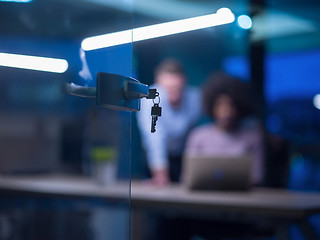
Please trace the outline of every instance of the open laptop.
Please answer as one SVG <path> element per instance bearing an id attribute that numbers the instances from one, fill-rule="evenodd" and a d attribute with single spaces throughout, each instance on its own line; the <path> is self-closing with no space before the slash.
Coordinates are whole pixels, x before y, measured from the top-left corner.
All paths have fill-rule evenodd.
<path id="1" fill-rule="evenodd" d="M 188 189 L 193 190 L 220 190 L 241 191 L 245 191 L 249 190 L 251 186 L 250 181 L 250 177 L 252 158 L 249 156 L 227 157 L 191 157 L 185 156 L 183 163 L 183 174 L 182 179 L 183 183 Z"/>

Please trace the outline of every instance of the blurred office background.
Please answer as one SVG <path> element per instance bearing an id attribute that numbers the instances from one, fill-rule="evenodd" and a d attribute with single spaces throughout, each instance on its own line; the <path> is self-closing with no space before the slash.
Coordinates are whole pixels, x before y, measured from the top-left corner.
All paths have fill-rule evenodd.
<path id="1" fill-rule="evenodd" d="M 137 78 L 141 83 L 152 84 L 154 69 L 160 61 L 168 57 L 178 58 L 184 64 L 190 85 L 200 86 L 213 71 L 223 70 L 252 84 L 256 91 L 259 117 L 267 132 L 267 164 L 266 186 L 306 191 L 320 191 L 320 82 L 320 3 L 316 0 L 299 1 L 280 0 L 240 0 L 217 1 L 209 0 L 24 0 L 15 1 L 5 0 L 0 2 L 0 53 L 8 53 L 64 59 L 68 62 L 68 70 L 59 73 L 0 66 L 0 173 L 5 175 L 66 174 L 94 177 L 94 151 L 98 149 L 104 153 L 111 148 L 116 152 L 118 177 L 127 181 L 129 202 L 112 205 L 96 202 L 78 202 L 66 210 L 65 202 L 56 202 L 56 211 L 50 211 L 46 202 L 32 202 L 24 209 L 17 203 L 1 206 L 0 219 L 0 239 L 104 239 L 114 236 L 112 231 L 118 232 L 104 215 L 95 212 L 112 211 L 117 227 L 125 232 L 119 239 L 126 239 L 129 235 L 129 204 L 130 178 L 141 179 L 145 178 L 146 166 L 134 113 L 120 112 L 97 107 L 94 99 L 86 99 L 67 95 L 61 89 L 65 82 L 94 87 L 97 72 L 107 72 Z M 213 13 L 225 6 L 235 14 L 235 21 L 229 24 L 158 38 L 89 51 L 81 51 L 81 41 L 88 37 Z M 294 238 L 300 234 L 293 230 Z"/>

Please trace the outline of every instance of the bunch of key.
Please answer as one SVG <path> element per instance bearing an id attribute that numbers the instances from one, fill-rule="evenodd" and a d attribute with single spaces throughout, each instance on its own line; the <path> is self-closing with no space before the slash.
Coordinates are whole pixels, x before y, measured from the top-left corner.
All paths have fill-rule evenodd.
<path id="1" fill-rule="evenodd" d="M 159 116 L 161 116 L 161 108 L 158 103 L 154 103 L 154 105 L 151 110 L 152 121 L 151 126 L 151 131 L 153 134 L 156 130 L 156 123 L 158 119 Z"/>
<path id="2" fill-rule="evenodd" d="M 147 99 L 153 99 L 153 103 L 154 105 L 151 110 L 152 121 L 151 124 L 151 131 L 152 133 L 156 132 L 156 123 L 159 117 L 161 116 L 162 108 L 159 106 L 160 100 L 159 94 L 156 89 L 149 89 L 149 97 L 148 95 Z M 158 102 L 155 102 L 156 97 L 158 100 Z"/>

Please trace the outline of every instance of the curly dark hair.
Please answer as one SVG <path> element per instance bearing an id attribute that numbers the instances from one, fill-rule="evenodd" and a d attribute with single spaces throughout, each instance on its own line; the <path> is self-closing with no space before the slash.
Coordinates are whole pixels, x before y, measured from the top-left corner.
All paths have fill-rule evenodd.
<path id="1" fill-rule="evenodd" d="M 250 115 L 254 113 L 252 95 L 250 91 L 249 85 L 243 82 L 236 78 L 230 76 L 223 72 L 218 72 L 211 75 L 208 79 L 203 86 L 203 95 L 204 111 L 210 116 L 214 118 L 212 109 L 218 97 L 222 95 L 227 95 L 232 101 L 237 110 L 238 119 L 241 119 Z"/>

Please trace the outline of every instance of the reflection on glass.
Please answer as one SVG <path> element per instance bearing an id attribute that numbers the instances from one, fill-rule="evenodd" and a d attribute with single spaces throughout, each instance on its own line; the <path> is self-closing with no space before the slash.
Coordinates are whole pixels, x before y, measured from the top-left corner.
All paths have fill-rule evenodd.
<path id="1" fill-rule="evenodd" d="M 64 93 L 62 87 L 64 83 L 71 83 L 86 87 L 96 87 L 96 72 L 106 72 L 131 77 L 132 71 L 132 53 L 131 42 L 121 47 L 85 53 L 81 48 L 81 41 L 89 36 L 131 28 L 132 22 L 131 10 L 128 4 L 126 11 L 101 3 L 84 1 L 30 1 L 22 3 L 7 1 L 0 1 L 0 22 L 5 23 L 0 31 L 0 154 L 1 158 L 0 171 L 0 188 L 2 192 L 0 203 L 0 239 L 9 239 L 129 239 L 130 169 L 130 148 L 131 114 L 98 107 L 94 99 L 71 96 Z"/>
<path id="2" fill-rule="evenodd" d="M 153 136 L 148 131 L 147 120 L 151 118 L 149 111 L 152 104 L 142 100 L 142 110 L 134 115 L 133 141 L 136 146 L 133 150 L 132 173 L 133 178 L 132 191 L 133 217 L 136 213 L 134 207 L 135 199 L 144 207 L 150 206 L 151 210 L 137 208 L 139 219 L 143 216 L 141 225 L 145 226 L 141 231 L 138 224 L 133 229 L 134 239 L 173 239 L 176 235 L 183 239 L 215 239 L 220 234 L 217 229 L 215 237 L 213 231 L 201 232 L 197 226 L 201 225 L 203 230 L 210 225 L 210 221 L 197 225 L 190 206 L 175 211 L 170 207 L 173 201 L 179 209 L 179 203 L 190 200 L 191 204 L 197 205 L 197 197 L 184 188 L 184 178 L 181 174 L 184 165 L 183 156 L 187 138 L 196 125 L 204 124 L 211 120 L 202 111 L 202 103 L 201 88 L 203 84 L 213 72 L 224 71 L 239 78 L 250 83 L 250 72 L 249 65 L 244 64 L 240 67 L 233 59 L 241 58 L 247 59 L 249 54 L 249 32 L 239 27 L 234 21 L 237 17 L 248 13 L 248 1 L 227 1 L 223 2 L 207 1 L 154 1 L 136 0 L 134 5 L 133 54 L 133 69 L 137 79 L 143 83 L 152 84 L 159 89 L 162 110 L 162 115 L 157 122 L 157 130 Z M 143 31 L 148 30 L 155 30 L 140 37 L 135 38 L 135 29 Z M 151 204 L 161 207 L 166 211 L 159 211 Z M 200 213 L 196 216 L 203 220 L 205 214 Z M 170 26 L 177 24 L 178 31 Z M 141 198 L 145 201 L 145 205 L 139 202 Z M 184 30 L 184 20 L 188 26 Z"/>
<path id="3" fill-rule="evenodd" d="M 226 8 L 222 8 L 217 10 L 217 12 L 212 14 L 201 16 L 185 19 L 162 23 L 133 29 L 96 36 L 90 37 L 83 40 L 81 44 L 82 48 L 86 51 L 115 46 L 124 44 L 129 43 L 132 41 L 134 42 L 151 39 L 165 36 L 187 32 L 220 25 L 231 23 L 234 21 L 234 16 L 230 9 Z M 248 28 L 246 23 L 244 26 Z M 241 20 L 241 23 L 245 20 Z"/>
<path id="4" fill-rule="evenodd" d="M 211 217 L 208 206 L 219 195 L 226 201 L 224 193 L 218 192 L 191 192 L 181 188 L 181 182 L 171 183 L 176 180 L 168 176 L 171 170 L 179 168 L 180 153 L 175 155 L 175 160 L 171 160 L 173 154 L 170 150 L 178 144 L 183 145 L 185 139 L 177 140 L 171 137 L 184 127 L 186 117 L 177 117 L 168 110 L 171 96 L 187 96 L 186 91 L 181 91 L 181 82 L 175 79 L 186 79 L 187 84 L 199 89 L 211 73 L 221 70 L 232 76 L 240 79 L 253 87 L 256 101 L 251 101 L 261 113 L 260 118 L 244 123 L 255 128 L 260 121 L 264 132 L 264 144 L 267 152 L 263 156 L 266 172 L 264 186 L 279 187 L 307 191 L 319 191 L 319 155 L 320 113 L 318 109 L 319 80 L 319 31 L 317 27 L 319 20 L 318 12 L 320 5 L 314 1 L 301 5 L 286 1 L 227 1 L 222 2 L 212 1 L 135 0 L 134 9 L 134 29 L 141 29 L 175 21 L 209 14 L 225 6 L 232 11 L 237 21 L 230 24 L 140 41 L 134 41 L 133 46 L 134 74 L 142 83 L 161 85 L 158 78 L 159 72 L 158 66 L 165 59 L 174 59 L 180 61 L 185 70 L 184 74 L 178 74 L 172 69 L 164 74 L 169 81 L 164 87 L 161 101 L 163 108 L 163 116 L 158 120 L 159 134 L 161 123 L 165 125 L 161 134 L 150 137 L 141 131 L 145 124 L 139 119 L 141 112 L 136 114 L 136 125 L 133 129 L 133 141 L 136 146 L 133 150 L 133 172 L 132 199 L 145 200 L 141 205 L 153 209 L 160 205 L 164 211 L 153 212 L 140 208 L 139 219 L 144 212 L 144 233 L 132 231 L 137 234 L 135 239 L 153 239 L 155 235 L 163 239 L 168 239 L 178 232 L 180 238 L 193 239 L 238 238 L 243 235 L 258 234 L 255 219 L 252 226 L 241 225 L 242 231 L 233 230 L 234 235 L 229 237 L 230 229 L 236 226 L 230 224 L 202 221 L 196 222 L 201 218 Z M 203 153 L 203 145 L 208 144 L 208 152 L 217 147 L 221 152 L 230 154 L 232 146 L 234 134 L 227 133 L 225 142 L 232 141 L 224 147 L 218 147 L 216 140 L 209 143 L 212 133 L 204 128 L 203 133 L 211 136 L 202 138 L 194 137 L 202 143 L 196 144 Z M 184 108 L 176 108 L 176 113 L 181 113 L 187 109 L 189 114 L 196 111 L 196 107 L 189 109 L 185 103 Z M 320 221 L 316 216 L 303 223 L 311 222 L 316 231 Z M 225 212 L 214 216 L 218 222 L 226 219 Z M 203 117 L 199 124 L 207 123 L 210 119 Z M 241 164 L 236 164 L 232 169 L 238 172 Z M 206 199 L 204 206 L 196 201 Z M 297 239 L 298 235 L 291 233 L 290 238 Z M 274 235 L 274 228 L 271 234 L 266 237 L 271 239 Z M 277 198 L 274 203 L 278 204 L 282 201 Z M 191 209 L 198 213 L 195 218 Z M 203 216 L 198 210 L 203 207 Z M 273 198 L 267 193 L 266 198 Z M 185 202 L 192 203 L 186 207 Z M 209 226 L 206 232 L 204 225 Z M 213 124 L 217 124 L 216 116 Z M 280 196 L 280 191 L 274 195 Z M 234 196 L 228 191 L 227 195 Z M 204 232 L 198 231 L 200 227 Z M 251 238 L 259 238 L 255 235 Z"/>
<path id="5" fill-rule="evenodd" d="M 60 73 L 64 73 L 68 68 L 68 63 L 66 60 L 62 59 L 46 58 L 47 57 L 31 56 L 14 54 L 4 53 L 0 53 L 0 66 L 17 68 L 33 70 Z"/>

